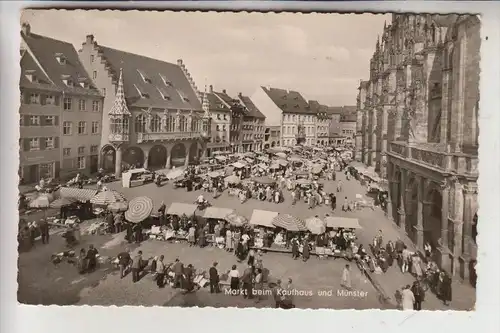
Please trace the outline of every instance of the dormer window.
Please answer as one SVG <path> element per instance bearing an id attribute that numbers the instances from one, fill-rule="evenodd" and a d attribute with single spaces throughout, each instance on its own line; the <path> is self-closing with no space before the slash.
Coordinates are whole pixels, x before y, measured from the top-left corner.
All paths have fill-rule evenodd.
<path id="1" fill-rule="evenodd" d="M 186 102 L 189 102 L 189 100 L 188 96 L 183 93 L 182 91 L 178 90 L 177 91 L 182 100 Z"/>
<path id="2" fill-rule="evenodd" d="M 88 82 L 87 82 L 86 78 L 80 78 L 78 79 L 79 85 L 83 88 L 88 88 L 89 86 Z"/>
<path id="3" fill-rule="evenodd" d="M 160 76 L 165 85 L 165 86 L 169 87 L 173 87 L 173 83 L 169 80 L 164 75 L 160 74 Z"/>
<path id="4" fill-rule="evenodd" d="M 68 75 L 62 75 L 62 79 L 63 83 L 69 87 L 73 87 L 74 85 L 72 78 Z"/>
<path id="5" fill-rule="evenodd" d="M 134 86 L 138 93 L 141 98 L 148 98 L 149 96 L 149 95 L 141 90 L 138 86 L 134 84 Z"/>
<path id="6" fill-rule="evenodd" d="M 295 103 L 294 108 L 299 108 L 299 106 L 300 105 L 296 104 Z"/>
<path id="7" fill-rule="evenodd" d="M 25 75 L 28 80 L 33 83 L 37 83 L 38 81 L 38 79 L 34 70 L 27 70 Z"/>
<path id="8" fill-rule="evenodd" d="M 145 83 L 149 83 L 153 82 L 151 80 L 146 74 L 139 70 L 137 70 L 140 75 L 142 79 Z"/>
<path id="9" fill-rule="evenodd" d="M 56 60 L 57 60 L 59 64 L 64 65 L 68 62 L 67 61 L 65 57 L 62 53 L 56 53 L 55 56 L 56 56 Z"/>
<path id="10" fill-rule="evenodd" d="M 161 95 L 164 100 L 171 100 L 170 96 L 169 95 L 166 91 L 165 89 L 157 87 L 157 89 Z"/>

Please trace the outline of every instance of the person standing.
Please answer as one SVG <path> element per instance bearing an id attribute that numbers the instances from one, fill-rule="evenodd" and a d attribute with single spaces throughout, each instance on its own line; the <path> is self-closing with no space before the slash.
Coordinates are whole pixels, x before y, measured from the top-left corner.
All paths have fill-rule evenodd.
<path id="1" fill-rule="evenodd" d="M 341 286 L 342 286 L 349 290 L 352 288 L 351 283 L 350 271 L 350 267 L 349 264 L 346 264 L 342 272 Z"/>
<path id="2" fill-rule="evenodd" d="M 164 255 L 161 255 L 156 262 L 156 281 L 157 285 L 159 288 L 163 288 L 165 285 L 165 272 L 166 268 L 164 262 Z"/>
<path id="3" fill-rule="evenodd" d="M 293 238 L 291 242 L 292 248 L 292 257 L 295 261 L 299 256 L 299 244 L 297 238 Z"/>
<path id="4" fill-rule="evenodd" d="M 405 310 L 413 310 L 413 306 L 415 302 L 415 298 L 413 293 L 410 289 L 410 286 L 408 285 L 403 289 L 402 294 L 402 309 Z"/>
<path id="5" fill-rule="evenodd" d="M 226 232 L 226 251 L 231 252 L 233 249 L 233 239 L 231 230 L 228 229 Z"/>
<path id="6" fill-rule="evenodd" d="M 417 311 L 421 310 L 421 305 L 424 300 L 425 296 L 424 291 L 419 282 L 420 281 L 415 281 L 412 286 L 411 290 L 414 296 L 414 305 L 413 309 Z"/>
<path id="7" fill-rule="evenodd" d="M 122 213 L 116 213 L 114 217 L 114 232 L 116 233 L 120 233 L 122 230 L 123 217 Z"/>
<path id="8" fill-rule="evenodd" d="M 310 255 L 309 243 L 308 240 L 307 235 L 303 243 L 303 248 L 302 253 L 303 261 L 305 262 L 309 259 Z"/>
<path id="9" fill-rule="evenodd" d="M 87 257 L 86 255 L 88 265 L 87 268 L 87 270 L 89 273 L 95 271 L 97 264 L 97 258 L 98 252 L 94 247 L 93 245 L 89 245 L 89 249 L 87 252 Z"/>
<path id="10" fill-rule="evenodd" d="M 244 294 L 243 292 L 243 297 L 245 298 L 252 299 L 253 297 L 252 283 L 253 281 L 253 270 L 252 266 L 248 265 L 248 266 L 244 271 L 242 278 L 243 288 Z"/>
<path id="11" fill-rule="evenodd" d="M 231 293 L 233 296 L 238 294 L 239 286 L 240 282 L 239 280 L 240 276 L 236 265 L 233 265 L 228 275 L 230 279 L 230 285 Z"/>
<path id="12" fill-rule="evenodd" d="M 276 283 L 276 284 L 272 290 L 272 294 L 275 302 L 275 308 L 281 308 L 282 302 L 282 292 L 281 281 L 279 278 Z"/>
<path id="13" fill-rule="evenodd" d="M 130 251 L 128 248 L 126 252 L 123 252 L 118 255 L 118 256 L 120 272 L 120 278 L 123 279 L 125 275 L 127 268 L 130 264 L 131 260 Z"/>
<path id="14" fill-rule="evenodd" d="M 189 229 L 188 232 L 188 242 L 190 247 L 194 246 L 195 244 L 195 237 L 196 229 L 193 224 Z"/>
<path id="15" fill-rule="evenodd" d="M 261 267 L 256 269 L 255 283 L 254 287 L 256 295 L 256 303 L 258 303 L 260 302 L 262 298 L 263 288 L 263 276 Z"/>
<path id="16" fill-rule="evenodd" d="M 408 271 L 408 267 L 411 254 L 412 253 L 408 250 L 406 245 L 404 245 L 404 248 L 402 252 L 402 268 L 401 266 L 402 273 L 406 273 Z"/>
<path id="17" fill-rule="evenodd" d="M 139 275 L 141 268 L 142 270 L 143 264 L 142 251 L 138 251 L 138 253 L 134 258 L 131 267 L 132 275 L 132 279 L 133 283 L 136 283 L 138 280 L 139 282 Z"/>
<path id="18" fill-rule="evenodd" d="M 220 292 L 219 285 L 220 280 L 219 279 L 219 275 L 217 269 L 218 262 L 214 262 L 212 267 L 209 269 L 210 289 L 210 293 L 218 293 Z"/>
<path id="19" fill-rule="evenodd" d="M 173 266 L 172 269 L 174 273 L 174 288 L 177 288 L 182 287 L 182 277 L 184 273 L 184 267 L 182 262 L 177 258 L 176 258 Z"/>
<path id="20" fill-rule="evenodd" d="M 444 305 L 448 306 L 452 299 L 452 281 L 449 275 L 445 272 L 443 272 L 442 275 L 441 290 L 440 295 L 441 293 L 441 300 L 443 301 Z"/>
<path id="21" fill-rule="evenodd" d="M 40 224 L 39 226 L 41 235 L 41 239 L 43 244 L 49 244 L 49 226 L 46 220 L 43 220 Z"/>

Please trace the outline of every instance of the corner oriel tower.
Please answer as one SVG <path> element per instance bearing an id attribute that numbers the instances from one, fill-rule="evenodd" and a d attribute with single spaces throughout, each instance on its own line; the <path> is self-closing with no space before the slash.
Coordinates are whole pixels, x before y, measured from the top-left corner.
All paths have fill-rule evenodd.
<path id="1" fill-rule="evenodd" d="M 131 114 L 127 106 L 123 85 L 123 72 L 120 68 L 120 75 L 116 94 L 116 98 L 112 107 L 108 114 L 110 121 L 109 142 L 116 148 L 115 171 L 115 175 L 118 179 L 121 177 L 122 165 L 122 156 L 123 144 L 129 141 L 129 121 Z"/>
<path id="2" fill-rule="evenodd" d="M 209 141 L 210 141 L 211 135 L 211 115 L 209 109 L 210 105 L 209 104 L 209 100 L 207 94 L 207 88 L 205 84 L 205 89 L 202 98 L 202 108 L 204 112 L 204 114 L 202 120 L 202 130 L 201 134 L 203 139 L 203 151 L 202 156 L 205 157 L 206 153 L 206 146 Z"/>

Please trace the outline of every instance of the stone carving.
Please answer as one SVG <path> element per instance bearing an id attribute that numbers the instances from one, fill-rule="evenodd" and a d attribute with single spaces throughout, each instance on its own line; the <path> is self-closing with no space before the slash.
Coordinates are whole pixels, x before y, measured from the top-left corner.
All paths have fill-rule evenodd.
<path id="1" fill-rule="evenodd" d="M 391 151 L 399 155 L 404 156 L 404 147 L 400 145 L 395 143 L 391 143 Z"/>
<path id="2" fill-rule="evenodd" d="M 444 155 L 438 153 L 422 150 L 420 152 L 420 160 L 425 163 L 428 164 L 441 168 L 443 167 L 444 159 Z"/>

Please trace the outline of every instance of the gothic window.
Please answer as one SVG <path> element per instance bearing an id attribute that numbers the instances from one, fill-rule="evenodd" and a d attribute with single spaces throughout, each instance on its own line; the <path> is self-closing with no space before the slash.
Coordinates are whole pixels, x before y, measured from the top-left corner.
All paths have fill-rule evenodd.
<path id="1" fill-rule="evenodd" d="M 166 114 L 166 119 L 165 123 L 166 131 L 169 132 L 174 132 L 175 130 L 175 119 L 172 115 L 168 114 L 167 116 Z"/>
<path id="2" fill-rule="evenodd" d="M 140 114 L 135 117 L 135 132 L 138 133 L 142 133 L 146 132 L 146 119 L 145 115 L 141 114 Z"/>
<path id="3" fill-rule="evenodd" d="M 151 119 L 151 131 L 155 133 L 156 132 L 160 132 L 162 131 L 161 126 L 161 120 L 160 116 L 157 115 L 153 115 Z"/>
<path id="4" fill-rule="evenodd" d="M 198 132 L 199 130 L 199 119 L 198 119 L 195 117 L 192 118 L 191 127 L 191 132 Z"/>
<path id="5" fill-rule="evenodd" d="M 121 134 L 128 133 L 129 125 L 128 118 L 117 117 L 113 117 L 111 120 L 111 133 L 116 134 Z"/>
<path id="6" fill-rule="evenodd" d="M 436 29 L 434 25 L 432 25 L 431 28 L 431 37 L 432 43 L 435 43 L 436 41 Z"/>

